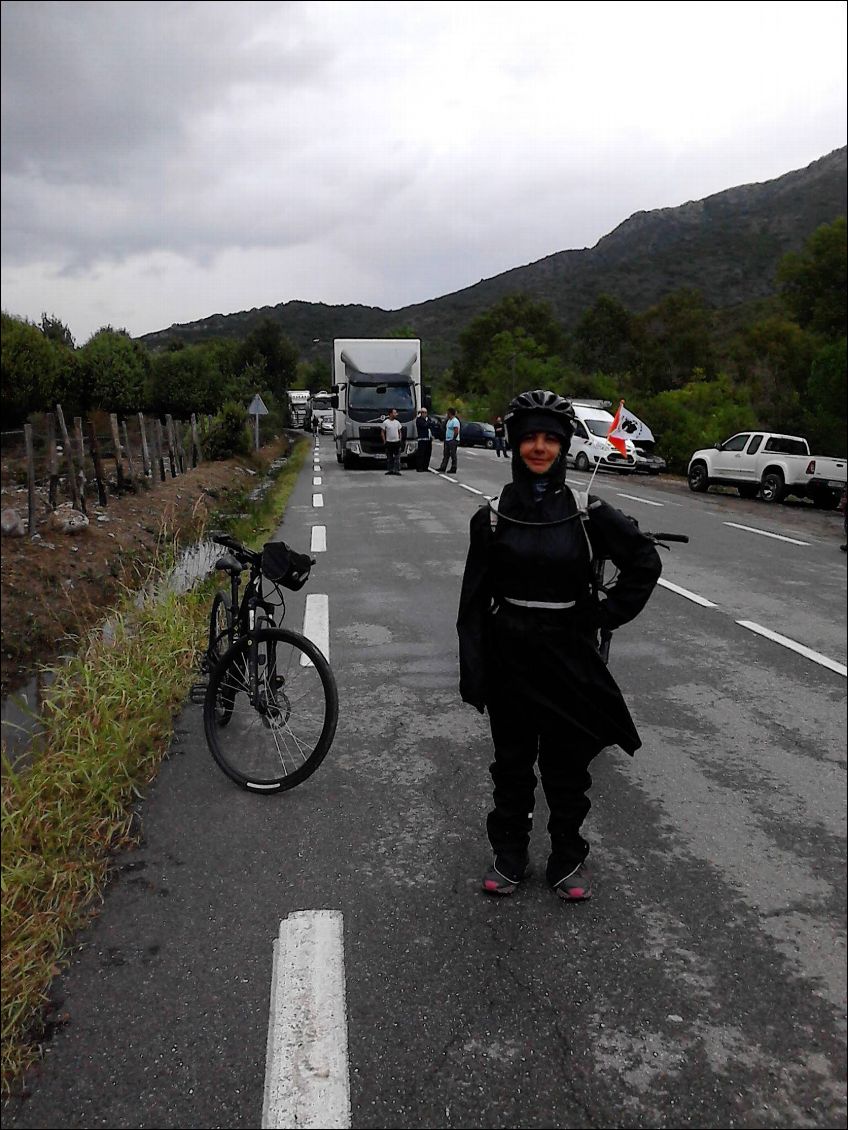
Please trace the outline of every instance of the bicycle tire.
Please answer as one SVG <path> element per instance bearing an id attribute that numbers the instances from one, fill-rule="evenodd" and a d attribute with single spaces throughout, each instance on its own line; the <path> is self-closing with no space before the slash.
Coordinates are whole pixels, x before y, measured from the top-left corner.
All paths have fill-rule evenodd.
<path id="1" fill-rule="evenodd" d="M 229 593 L 223 591 L 219 591 L 215 594 L 210 615 L 207 653 L 210 667 L 214 666 L 220 660 L 231 645 L 234 638 L 234 616 L 232 608 L 232 599 Z"/>
<path id="2" fill-rule="evenodd" d="M 338 720 L 338 691 L 328 662 L 314 643 L 301 634 L 284 628 L 261 628 L 236 640 L 212 671 L 204 702 L 204 729 L 209 750 L 222 771 L 240 787 L 253 792 L 274 792 L 292 789 L 312 775 L 324 759 L 332 743 Z M 250 702 L 251 648 L 256 648 L 258 702 Z M 227 721 L 222 724 L 219 718 L 228 711 Z"/>

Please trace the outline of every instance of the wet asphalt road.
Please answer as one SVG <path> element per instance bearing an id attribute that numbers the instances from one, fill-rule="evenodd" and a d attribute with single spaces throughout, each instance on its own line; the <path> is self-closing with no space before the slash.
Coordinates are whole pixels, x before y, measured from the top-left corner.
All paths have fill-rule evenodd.
<path id="1" fill-rule="evenodd" d="M 846 576 L 840 517 L 799 506 L 772 507 L 727 496 L 693 496 L 680 483 L 608 476 L 595 481 L 597 492 L 651 528 L 688 533 L 692 543 L 663 555 L 665 579 L 712 602 L 708 608 L 661 587 L 640 619 L 614 636 L 612 664 L 645 743 L 634 760 L 609 750 L 594 763 L 593 809 L 586 824 L 596 895 L 589 904 L 564 906 L 543 885 L 545 805 L 540 797 L 532 850 L 537 871 L 512 899 L 490 900 L 478 890 L 489 856 L 485 837 L 490 749 L 486 720 L 458 700 L 454 621 L 470 516 L 485 494 L 497 494 L 507 469 L 491 452 L 461 450 L 458 481 L 410 472 L 395 480 L 377 470 L 343 471 L 323 437 L 320 487 L 305 467 L 278 536 L 307 550 L 312 525 L 326 525 L 327 544 L 307 588 L 290 597 L 287 624 L 300 626 L 306 593 L 329 594 L 330 660 L 340 686 L 341 718 L 333 749 L 315 776 L 290 793 L 265 798 L 241 792 L 220 773 L 205 750 L 200 707 L 188 705 L 178 720 L 172 754 L 140 809 L 145 839 L 140 849 L 120 857 L 103 908 L 55 988 L 71 1021 L 54 1035 L 26 1102 L 7 1105 L 3 1121 L 14 1127 L 256 1127 L 260 1126 L 273 940 L 281 919 L 295 910 L 329 908 L 343 912 L 353 1127 L 840 1127 L 845 1122 L 845 677 L 738 624 L 750 620 L 845 665 Z"/>

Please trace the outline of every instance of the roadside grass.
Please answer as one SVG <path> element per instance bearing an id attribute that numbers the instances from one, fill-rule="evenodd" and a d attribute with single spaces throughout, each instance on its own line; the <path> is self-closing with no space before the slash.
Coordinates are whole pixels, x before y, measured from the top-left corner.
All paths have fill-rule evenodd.
<path id="1" fill-rule="evenodd" d="M 196 677 L 198 659 L 206 637 L 208 611 L 215 580 L 210 578 L 188 593 L 151 596 L 141 604 L 130 593 L 109 619 L 109 632 L 92 632 L 65 664 L 51 669 L 53 680 L 43 703 L 40 731 L 25 762 L 14 764 L 2 753 L 2 1090 L 7 1096 L 21 1084 L 25 1071 L 39 1058 L 48 1028 L 65 1018 L 49 1017 L 51 980 L 65 967 L 77 933 L 96 915 L 109 872 L 111 854 L 138 842 L 140 831 L 133 809 L 154 777 L 169 748 L 175 720 Z M 229 528 L 233 535 L 256 547 L 279 523 L 310 446 L 306 436 L 295 447 L 269 490 L 248 516 Z"/>

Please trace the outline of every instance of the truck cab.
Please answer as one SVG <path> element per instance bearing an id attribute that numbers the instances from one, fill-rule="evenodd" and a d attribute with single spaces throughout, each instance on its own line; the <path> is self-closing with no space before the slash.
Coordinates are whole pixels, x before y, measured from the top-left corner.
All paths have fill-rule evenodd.
<path id="1" fill-rule="evenodd" d="M 384 461 L 386 457 L 382 436 L 383 423 L 391 408 L 396 409 L 399 421 L 405 430 L 401 456 L 408 463 L 417 451 L 415 419 L 420 408 L 425 405 L 422 395 L 420 341 L 416 339 L 338 339 L 334 342 L 333 363 L 333 393 L 336 406 L 334 428 L 337 460 L 348 470 L 364 460 Z"/>

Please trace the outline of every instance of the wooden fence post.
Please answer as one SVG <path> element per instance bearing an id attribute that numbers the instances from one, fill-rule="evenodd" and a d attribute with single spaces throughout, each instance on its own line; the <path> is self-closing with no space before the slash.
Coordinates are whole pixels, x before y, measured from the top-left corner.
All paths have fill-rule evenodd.
<path id="1" fill-rule="evenodd" d="M 123 435 L 123 442 L 128 464 L 129 476 L 133 491 L 137 493 L 139 489 L 134 467 L 134 461 L 132 451 L 129 440 L 129 435 L 125 419 L 121 424 L 121 428 Z"/>
<path id="2" fill-rule="evenodd" d="M 203 451 L 200 442 L 196 416 L 193 412 L 190 416 L 192 440 L 192 465 L 197 466 L 204 458 Z"/>
<path id="3" fill-rule="evenodd" d="M 155 428 L 157 441 L 158 459 L 161 481 L 166 483 L 165 454 L 165 442 L 161 420 L 157 417 L 155 423 Z"/>
<path id="4" fill-rule="evenodd" d="M 154 483 L 154 477 L 151 472 L 151 464 L 143 412 L 138 413 L 139 430 L 141 439 L 143 468 L 145 478 L 150 478 L 151 482 L 151 487 Z"/>
<path id="5" fill-rule="evenodd" d="M 72 447 L 61 404 L 56 404 L 56 411 L 66 459 L 68 465 L 69 483 L 75 507 L 80 510 L 82 506 L 79 494 L 79 487 Z"/>
<path id="6" fill-rule="evenodd" d="M 181 421 L 176 421 L 174 426 L 177 450 L 181 473 L 185 473 L 188 468 L 188 463 L 183 442 L 182 435 L 183 430 Z"/>
<path id="7" fill-rule="evenodd" d="M 87 479 L 85 471 L 85 449 L 82 428 L 82 421 L 80 417 L 74 417 L 74 424 L 75 438 L 79 465 L 78 478 L 81 503 L 81 507 L 84 513 L 87 513 L 86 506 L 86 491 Z"/>
<path id="8" fill-rule="evenodd" d="M 35 483 L 35 467 L 32 428 L 31 424 L 27 422 L 24 427 L 27 468 L 28 498 L 28 533 L 31 538 L 36 532 L 36 506 Z"/>
<path id="9" fill-rule="evenodd" d="M 166 432 L 169 458 L 172 478 L 176 478 L 179 473 L 177 466 L 176 447 L 172 414 L 166 414 Z"/>
<path id="10" fill-rule="evenodd" d="M 121 444 L 118 427 L 117 415 L 113 413 L 110 416 L 110 425 L 112 436 L 117 475 L 117 484 L 119 493 L 122 490 L 125 482 Z"/>
<path id="11" fill-rule="evenodd" d="M 56 449 L 56 441 L 55 418 L 52 412 L 45 413 L 47 433 L 48 468 L 49 483 L 48 488 L 48 501 L 52 510 L 56 510 L 59 478 L 58 469 L 58 455 Z"/>
<path id="12" fill-rule="evenodd" d="M 95 429 L 94 422 L 90 417 L 87 422 L 89 437 L 89 444 L 95 471 L 95 479 L 97 487 L 99 504 L 106 509 L 108 502 L 108 496 L 107 485 Z"/>

